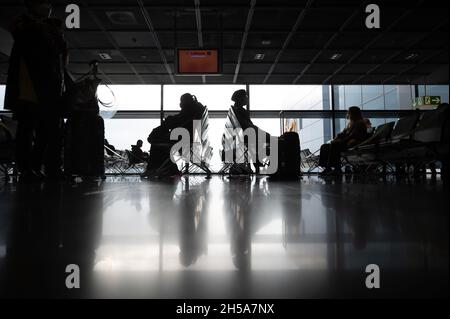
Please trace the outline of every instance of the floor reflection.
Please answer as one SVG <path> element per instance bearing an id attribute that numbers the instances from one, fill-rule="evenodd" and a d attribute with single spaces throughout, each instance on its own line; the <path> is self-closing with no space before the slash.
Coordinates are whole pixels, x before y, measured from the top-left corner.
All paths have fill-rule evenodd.
<path id="1" fill-rule="evenodd" d="M 95 260 L 95 252 L 101 240 L 101 234 L 103 213 L 103 184 L 94 183 L 72 184 L 60 183 L 20 184 L 10 186 L 6 191 L 9 196 L 1 202 L 6 207 L 8 224 L 5 228 L 6 237 L 5 254 L 1 264 L 1 276 L 2 288 L 0 292 L 2 296 L 22 296 L 26 297 L 35 296 L 47 297 L 56 296 L 69 296 L 78 297 L 82 295 L 84 291 L 76 290 L 68 290 L 65 284 L 66 272 L 66 266 L 70 264 L 76 264 L 82 269 L 80 279 L 84 283 L 90 283 Z"/>
<path id="2" fill-rule="evenodd" d="M 106 182 L 78 183 L 6 184 L 0 190 L 0 296 L 74 297 L 225 298 L 261 297 L 268 298 L 324 297 L 418 296 L 448 295 L 448 202 L 443 182 L 433 180 L 411 181 L 333 178 L 327 179 L 305 178 L 300 182 L 274 182 L 264 177 L 242 178 L 215 177 L 210 180 L 195 175 L 167 181 L 142 181 L 138 178 L 109 178 Z M 364 287 L 365 266 L 375 262 L 383 271 L 383 289 L 376 295 Z M 81 268 L 81 288 L 69 290 L 65 285 L 65 266 L 76 263 Z"/>

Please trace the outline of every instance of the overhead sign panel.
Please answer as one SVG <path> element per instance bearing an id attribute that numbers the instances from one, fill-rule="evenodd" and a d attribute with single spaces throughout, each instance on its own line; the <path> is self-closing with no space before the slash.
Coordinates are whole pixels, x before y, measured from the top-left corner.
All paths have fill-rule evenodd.
<path id="1" fill-rule="evenodd" d="M 220 74 L 221 69 L 220 66 L 220 62 L 219 51 L 216 49 L 177 49 L 177 75 L 209 75 Z"/>

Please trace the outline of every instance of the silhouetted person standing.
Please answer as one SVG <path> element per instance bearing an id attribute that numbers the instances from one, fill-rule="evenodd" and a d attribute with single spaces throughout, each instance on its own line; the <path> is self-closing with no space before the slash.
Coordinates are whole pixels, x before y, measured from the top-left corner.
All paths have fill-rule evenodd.
<path id="1" fill-rule="evenodd" d="M 50 177 L 57 177 L 61 175 L 62 119 L 60 108 L 61 97 L 65 89 L 64 80 L 64 69 L 67 59 L 67 45 L 64 39 L 62 21 L 50 18 L 52 5 L 46 0 L 25 0 L 26 12 L 15 18 L 11 26 L 11 31 L 14 41 L 9 63 L 8 77 L 5 95 L 5 109 L 11 110 L 18 122 L 16 159 L 21 178 L 25 180 L 31 180 L 41 177 L 41 166 L 45 163 L 45 173 Z"/>

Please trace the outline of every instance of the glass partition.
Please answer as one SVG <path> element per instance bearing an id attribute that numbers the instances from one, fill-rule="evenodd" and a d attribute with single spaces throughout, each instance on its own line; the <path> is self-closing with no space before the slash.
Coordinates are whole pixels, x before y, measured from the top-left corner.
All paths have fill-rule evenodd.
<path id="1" fill-rule="evenodd" d="M 4 104 L 5 90 L 6 86 L 4 85 L 0 85 L 0 110 L 4 110 Z"/>
<path id="2" fill-rule="evenodd" d="M 147 141 L 147 137 L 153 129 L 160 125 L 160 119 L 105 119 L 105 137 L 111 145 L 112 145 L 118 150 L 130 150 L 132 145 L 136 144 L 137 140 L 141 139 L 144 143 L 142 150 L 148 152 L 151 145 Z"/>
<path id="3" fill-rule="evenodd" d="M 336 110 L 345 110 L 352 106 L 358 106 L 363 110 L 391 110 L 412 109 L 412 102 L 415 96 L 414 93 L 414 87 L 410 85 L 334 85 L 334 101 Z"/>
<path id="4" fill-rule="evenodd" d="M 277 114 L 281 111 L 290 111 L 292 119 L 286 118 L 283 127 L 284 131 L 293 130 L 299 132 L 301 149 L 308 149 L 312 152 L 317 151 L 322 144 L 333 138 L 332 118 L 335 118 L 335 133 L 340 133 L 345 127 L 347 121 L 337 115 L 333 116 L 330 94 L 334 91 L 334 111 L 345 110 L 350 106 L 359 105 L 363 110 L 371 110 L 372 127 L 376 127 L 384 123 L 397 120 L 397 118 L 379 118 L 386 115 L 376 115 L 377 111 L 392 110 L 407 110 L 412 108 L 411 103 L 415 95 L 415 87 L 410 85 L 334 85 L 332 91 L 329 85 L 250 85 L 249 90 L 252 119 L 257 126 L 274 136 L 281 135 L 280 119 Z M 123 85 L 99 86 L 98 97 L 107 104 L 114 104 L 111 108 L 101 107 L 101 114 L 105 119 L 105 138 L 119 150 L 129 149 L 140 138 L 144 143 L 143 151 L 148 151 L 150 147 L 147 141 L 148 134 L 161 123 L 158 114 L 161 109 L 161 101 L 165 111 L 179 111 L 179 96 L 188 92 L 197 96 L 200 102 L 210 109 L 209 132 L 209 140 L 214 150 L 211 165 L 212 172 L 218 171 L 222 164 L 219 151 L 222 147 L 221 140 L 225 124 L 224 114 L 213 113 L 217 111 L 227 111 L 232 104 L 231 97 L 236 90 L 245 89 L 246 85 L 206 85 Z M 440 95 L 442 102 L 448 102 L 449 96 L 448 85 L 418 85 L 418 95 Z M 3 109 L 5 85 L 0 85 L 0 110 Z M 120 113 L 122 111 L 138 111 L 136 112 Z M 318 111 L 311 114 L 304 111 Z"/>
<path id="5" fill-rule="evenodd" d="M 100 100 L 105 103 L 112 104 L 112 109 L 121 111 L 126 110 L 140 110 L 159 111 L 161 108 L 161 86 L 159 85 L 100 85 L 97 93 Z"/>
<path id="6" fill-rule="evenodd" d="M 449 86 L 447 85 L 420 85 L 418 86 L 419 96 L 423 96 L 427 95 L 432 96 L 440 96 L 441 98 L 441 102 L 444 103 L 449 103 Z"/>
<path id="7" fill-rule="evenodd" d="M 250 106 L 252 111 L 263 110 L 330 110 L 329 95 L 329 86 L 317 85 L 250 85 Z"/>

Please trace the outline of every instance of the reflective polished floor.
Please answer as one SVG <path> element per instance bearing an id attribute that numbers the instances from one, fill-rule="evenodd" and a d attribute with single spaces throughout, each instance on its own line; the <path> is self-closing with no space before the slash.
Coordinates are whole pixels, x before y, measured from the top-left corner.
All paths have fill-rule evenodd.
<path id="1" fill-rule="evenodd" d="M 241 178 L 190 176 L 168 181 L 142 181 L 137 177 L 109 177 L 105 182 L 10 184 L 0 185 L 0 297 L 87 298 L 299 298 L 448 297 L 448 254 L 449 226 L 447 189 L 439 179 L 405 180 L 348 177 L 323 179 L 305 176 L 301 181 L 289 182 L 272 181 L 264 177 Z M 66 288 L 66 267 L 74 263 L 80 268 L 80 289 Z M 374 263 L 380 268 L 380 289 L 366 288 L 366 267 Z"/>

